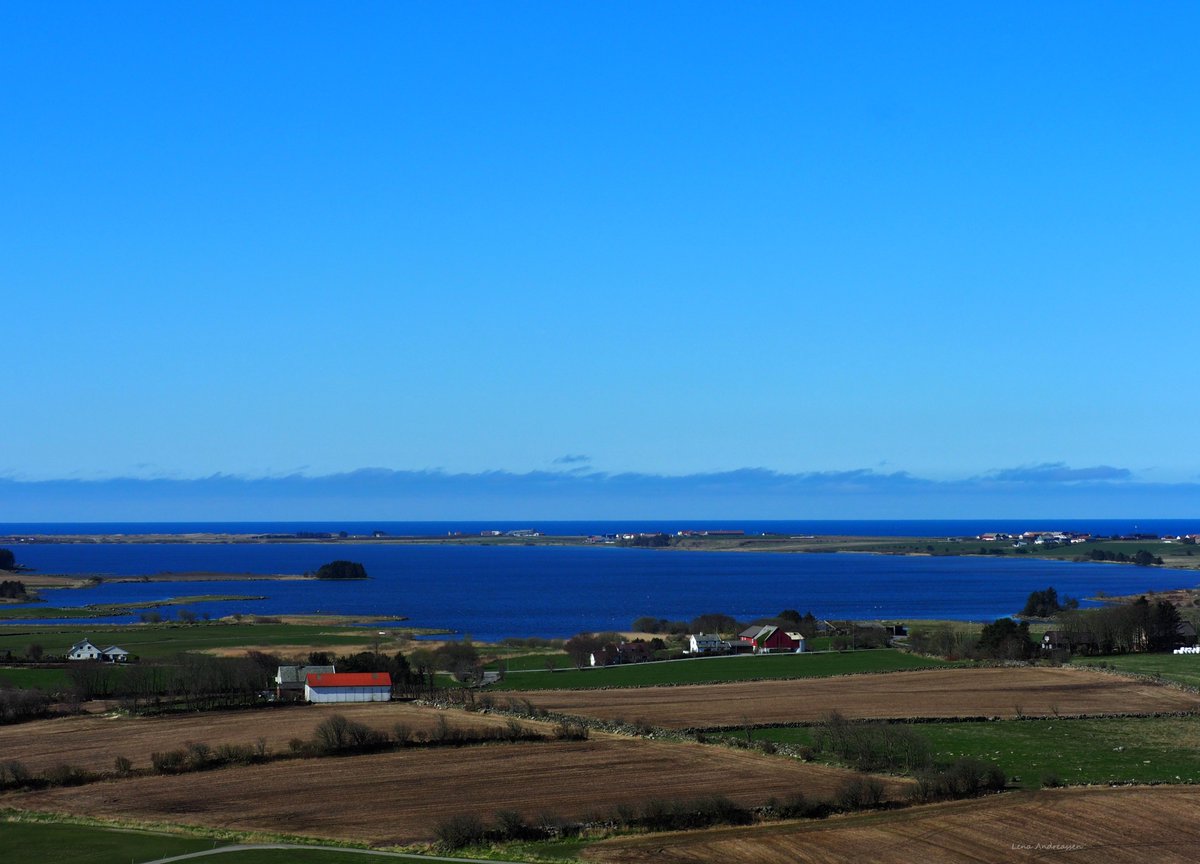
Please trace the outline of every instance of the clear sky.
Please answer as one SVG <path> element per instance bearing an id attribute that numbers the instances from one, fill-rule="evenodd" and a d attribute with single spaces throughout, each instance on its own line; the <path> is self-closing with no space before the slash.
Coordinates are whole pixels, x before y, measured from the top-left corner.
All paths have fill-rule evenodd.
<path id="1" fill-rule="evenodd" d="M 753 468 L 796 474 L 864 469 L 949 481 L 1031 466 L 1107 467 L 1139 482 L 1192 483 L 1200 476 L 1197 324 L 1200 176 L 1200 6 L 1188 3 L 237 3 L 4 3 L 0 9 L 0 313 L 3 353 L 0 477 L 21 480 L 333 474 L 371 467 L 408 471 L 580 471 L 682 475 Z"/>

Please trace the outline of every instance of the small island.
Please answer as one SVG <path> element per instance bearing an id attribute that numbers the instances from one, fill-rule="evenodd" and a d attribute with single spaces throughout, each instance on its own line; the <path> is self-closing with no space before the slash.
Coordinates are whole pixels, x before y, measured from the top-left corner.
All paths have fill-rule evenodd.
<path id="1" fill-rule="evenodd" d="M 364 567 L 361 563 L 344 560 L 337 560 L 323 565 L 315 573 L 316 578 L 322 580 L 364 580 L 369 578 Z"/>

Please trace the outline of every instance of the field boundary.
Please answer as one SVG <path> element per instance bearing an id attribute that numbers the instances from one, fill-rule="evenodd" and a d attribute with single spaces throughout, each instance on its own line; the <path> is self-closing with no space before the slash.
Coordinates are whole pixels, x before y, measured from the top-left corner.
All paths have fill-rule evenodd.
<path id="1" fill-rule="evenodd" d="M 1022 663 L 975 661 L 944 661 L 919 668 L 867 670 L 819 675 L 773 675 L 732 679 L 703 680 L 680 682 L 644 683 L 617 685 L 608 684 L 593 686 L 523 689 L 516 687 L 501 689 L 480 689 L 479 693 L 496 695 L 535 692 L 539 694 L 591 691 L 655 689 L 679 687 L 693 687 L 751 683 L 769 681 L 780 681 L 847 678 L 865 675 L 885 675 L 917 673 L 950 669 L 1000 668 L 1031 665 Z M 850 655 L 870 651 L 875 649 L 860 649 L 859 651 L 837 652 L 806 652 L 812 656 L 833 655 Z M 520 670 L 512 674 L 530 674 L 549 675 L 556 674 L 540 670 Z M 648 663 L 631 664 L 639 667 L 665 663 L 675 663 L 687 661 L 652 661 Z M 929 656 L 897 649 L 890 649 L 915 657 L 925 657 Z M 574 669 L 561 671 L 587 671 Z M 509 682 L 507 677 L 502 681 Z"/>

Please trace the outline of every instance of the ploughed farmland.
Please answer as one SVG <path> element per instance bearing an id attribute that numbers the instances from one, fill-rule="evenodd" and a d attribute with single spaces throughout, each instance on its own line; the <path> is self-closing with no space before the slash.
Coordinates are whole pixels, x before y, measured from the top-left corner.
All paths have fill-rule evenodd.
<path id="1" fill-rule="evenodd" d="M 293 760 L 174 776 L 148 776 L 42 791 L 0 796 L 0 806 L 100 817 L 164 821 L 206 826 L 300 834 L 381 844 L 429 840 L 438 821 L 454 814 L 475 813 L 488 820 L 499 810 L 515 810 L 532 819 L 546 813 L 571 819 L 610 814 L 618 804 L 641 804 L 654 799 L 685 800 L 720 794 L 746 805 L 764 804 L 770 796 L 786 797 L 800 791 L 810 799 L 830 798 L 853 773 L 836 768 L 712 746 L 604 736 L 577 742 L 516 743 L 410 750 L 352 757 Z M 884 778 L 889 797 L 903 797 L 909 782 Z"/>
<path id="2" fill-rule="evenodd" d="M 640 721 L 667 728 L 696 728 L 815 721 L 836 710 L 848 718 L 935 718 L 985 716 L 1003 717 L 1199 711 L 1200 695 L 1077 668 L 1039 668 L 1019 667 L 909 671 L 836 677 L 669 687 L 596 690 L 532 691 L 513 694 L 543 709 L 609 720 Z"/>
<path id="3" fill-rule="evenodd" d="M 667 842 L 660 836 L 615 838 L 592 845 L 582 853 L 585 860 L 605 864 L 706 864 L 717 862 L 808 861 L 824 864 L 909 864 L 916 861 L 943 864 L 963 862 L 1060 862 L 1128 864 L 1181 864 L 1195 862 L 1200 845 L 1200 795 L 1186 787 L 1130 787 L 1121 788 L 1083 788 L 1006 794 L 978 799 L 817 821 L 677 833 Z"/>
<path id="4" fill-rule="evenodd" d="M 310 739 L 320 721 L 336 713 L 381 731 L 391 732 L 396 724 L 404 724 L 418 734 L 432 731 L 444 716 L 449 730 L 473 730 L 505 726 L 507 718 L 455 710 L 440 710 L 401 703 L 317 705 L 299 705 L 266 710 L 213 712 L 157 717 L 126 717 L 76 716 L 0 726 L 0 759 L 18 761 L 35 774 L 63 763 L 97 772 L 112 771 L 116 756 L 128 757 L 134 768 L 149 768 L 151 752 L 177 749 L 189 742 L 200 742 L 215 747 L 225 744 L 252 745 L 261 737 L 271 753 L 287 752 L 291 738 Z M 550 728 L 545 724 L 522 719 L 522 725 L 532 728 Z"/>

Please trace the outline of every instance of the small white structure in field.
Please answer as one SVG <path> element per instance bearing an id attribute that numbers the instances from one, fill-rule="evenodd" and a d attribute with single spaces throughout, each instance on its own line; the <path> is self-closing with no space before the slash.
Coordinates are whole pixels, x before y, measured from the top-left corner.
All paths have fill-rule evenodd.
<path id="1" fill-rule="evenodd" d="M 128 661 L 130 654 L 127 650 L 114 645 L 107 648 L 102 652 L 104 659 L 113 663 L 122 663 Z"/>
<path id="2" fill-rule="evenodd" d="M 306 701 L 314 703 L 383 702 L 391 700 L 391 679 L 389 673 L 311 673 L 306 676 L 304 692 Z"/>

